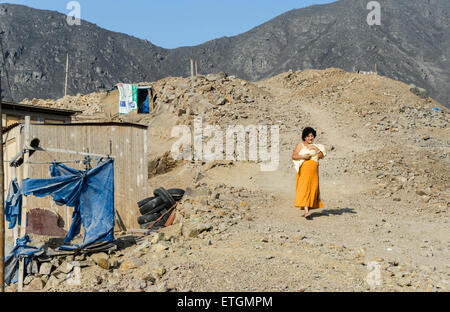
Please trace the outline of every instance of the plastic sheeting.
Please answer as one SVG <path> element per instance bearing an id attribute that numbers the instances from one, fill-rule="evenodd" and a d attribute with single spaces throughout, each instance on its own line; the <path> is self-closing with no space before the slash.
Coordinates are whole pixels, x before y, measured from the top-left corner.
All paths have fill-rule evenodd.
<path id="1" fill-rule="evenodd" d="M 136 110 L 137 110 L 137 103 L 138 99 L 137 86 L 134 84 L 123 84 L 121 83 L 117 85 L 119 92 L 119 114 L 127 114 Z"/>
<path id="2" fill-rule="evenodd" d="M 5 269 L 4 282 L 8 285 L 12 283 L 18 283 L 19 263 L 21 258 L 25 258 L 24 269 L 24 276 L 32 272 L 27 272 L 28 265 L 30 261 L 33 261 L 33 257 L 41 256 L 44 252 L 43 248 L 38 248 L 26 245 L 31 241 L 28 235 L 25 235 L 23 238 L 17 239 L 16 245 L 11 252 L 6 258 L 4 263 Z"/>
<path id="3" fill-rule="evenodd" d="M 32 195 L 39 197 L 51 196 L 57 205 L 66 205 L 74 208 L 72 223 L 69 231 L 64 243 L 69 245 L 75 236 L 79 234 L 82 224 L 85 233 L 81 247 L 76 246 L 65 248 L 72 249 L 85 248 L 94 243 L 105 242 L 112 242 L 114 239 L 114 162 L 111 158 L 106 161 L 100 162 L 97 167 L 88 171 L 83 171 L 70 168 L 62 164 L 54 163 L 50 168 L 52 178 L 46 179 L 27 179 L 23 181 L 23 193 L 25 196 Z"/>
<path id="4" fill-rule="evenodd" d="M 6 221 L 9 222 L 9 229 L 14 228 L 17 222 L 21 226 L 21 220 L 22 198 L 21 191 L 16 178 L 11 181 L 9 188 L 7 197 L 5 201 L 5 205 L 4 209 L 5 217 Z"/>

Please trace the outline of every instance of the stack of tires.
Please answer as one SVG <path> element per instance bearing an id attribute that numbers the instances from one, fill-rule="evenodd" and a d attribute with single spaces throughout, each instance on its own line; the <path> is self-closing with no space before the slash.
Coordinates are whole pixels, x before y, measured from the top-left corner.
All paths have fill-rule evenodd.
<path id="1" fill-rule="evenodd" d="M 164 215 L 164 217 L 155 224 L 151 229 L 157 229 L 163 227 L 169 217 L 170 217 L 171 213 L 164 214 L 179 201 L 181 200 L 184 195 L 185 191 L 181 189 L 171 189 L 167 190 L 162 187 L 154 190 L 154 197 L 150 197 L 138 202 L 139 210 L 142 216 L 138 217 L 138 222 L 140 225 L 141 229 L 146 229 L 150 227 L 154 222 Z"/>

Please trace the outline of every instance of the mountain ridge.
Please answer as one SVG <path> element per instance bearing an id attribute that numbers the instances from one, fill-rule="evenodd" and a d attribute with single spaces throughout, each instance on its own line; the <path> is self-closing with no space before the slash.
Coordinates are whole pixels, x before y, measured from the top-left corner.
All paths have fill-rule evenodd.
<path id="1" fill-rule="evenodd" d="M 68 26 L 63 14 L 51 11 L 34 9 L 19 5 L 0 4 L 0 28 L 7 31 L 4 37 L 5 54 L 15 101 L 25 98 L 57 98 L 63 96 L 66 52 L 70 55 L 68 94 L 88 93 L 101 89 L 108 89 L 118 82 L 155 81 L 168 76 L 189 76 L 189 58 L 197 59 L 199 73 L 215 73 L 223 71 L 251 81 L 261 80 L 289 70 L 320 69 L 336 67 L 349 71 L 356 69 L 370 71 L 376 64 L 379 74 L 407 83 L 413 83 L 428 90 L 429 95 L 447 107 L 450 101 L 450 91 L 447 83 L 450 79 L 450 37 L 450 3 L 443 0 L 395 0 L 379 1 L 382 8 L 382 26 L 368 26 L 366 20 L 367 16 L 366 1 L 356 0 L 342 0 L 333 3 L 292 10 L 270 20 L 240 35 L 215 39 L 196 46 L 167 49 L 154 45 L 148 41 L 124 34 L 103 29 L 92 23 L 83 21 L 81 26 Z M 3 76 L 3 94 L 8 99 L 9 93 Z M 29 21 L 19 23 L 27 16 Z"/>

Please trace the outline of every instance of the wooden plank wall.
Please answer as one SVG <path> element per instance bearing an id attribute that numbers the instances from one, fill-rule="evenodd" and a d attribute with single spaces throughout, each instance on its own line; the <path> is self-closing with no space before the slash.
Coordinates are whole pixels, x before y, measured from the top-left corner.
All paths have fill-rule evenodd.
<path id="1" fill-rule="evenodd" d="M 127 228 L 140 228 L 137 222 L 138 212 L 137 202 L 148 197 L 147 160 L 147 129 L 131 125 L 47 125 L 32 124 L 30 132 L 30 139 L 39 138 L 41 147 L 81 151 L 106 155 L 110 153 L 110 140 L 112 140 L 112 155 L 116 156 L 114 170 L 115 206 Z M 73 209 L 59 206 L 54 203 L 50 197 L 42 198 L 30 197 L 29 209 L 39 208 L 48 209 L 60 215 L 66 224 L 66 230 L 70 226 Z M 30 162 L 41 162 L 83 160 L 84 156 L 62 153 L 44 152 L 40 151 L 34 153 L 30 158 Z M 50 178 L 49 164 L 31 164 L 29 171 L 30 178 Z M 71 163 L 66 166 L 77 169 L 85 169 L 82 163 L 77 164 Z M 9 134 L 10 140 L 19 134 L 18 127 Z M 5 186 L 9 185 L 11 175 L 5 178 Z M 93 161 L 91 167 L 96 167 L 97 161 Z M 8 155 L 12 154 L 8 150 Z"/>

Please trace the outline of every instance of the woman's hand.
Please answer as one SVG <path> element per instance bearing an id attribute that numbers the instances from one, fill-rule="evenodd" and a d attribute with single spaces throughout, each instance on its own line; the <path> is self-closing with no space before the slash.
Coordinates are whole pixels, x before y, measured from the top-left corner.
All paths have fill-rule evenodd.
<path id="1" fill-rule="evenodd" d="M 310 154 L 306 154 L 301 156 L 302 158 L 302 159 L 306 160 L 310 160 L 311 159 L 311 155 Z"/>

